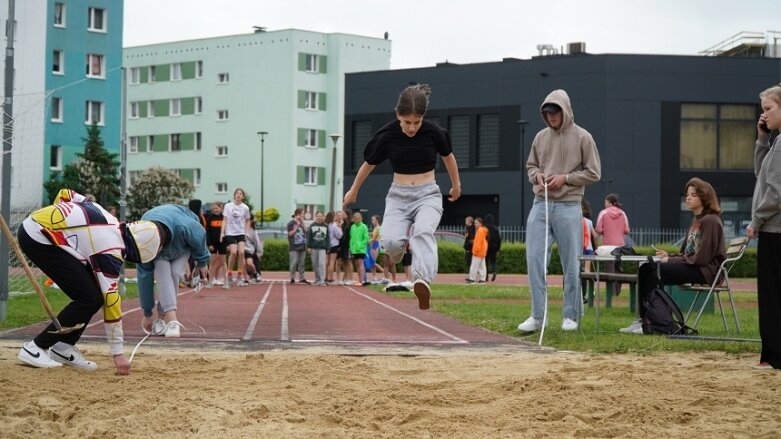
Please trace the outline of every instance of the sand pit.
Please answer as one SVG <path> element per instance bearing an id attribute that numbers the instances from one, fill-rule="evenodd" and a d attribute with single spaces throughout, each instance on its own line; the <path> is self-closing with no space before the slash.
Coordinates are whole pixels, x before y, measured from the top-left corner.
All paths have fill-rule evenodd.
<path id="1" fill-rule="evenodd" d="M 292 351 L 247 352 L 144 345 L 130 377 L 115 376 L 103 343 L 83 343 L 83 351 L 100 366 L 97 372 L 87 373 L 67 368 L 44 370 L 22 366 L 16 358 L 20 343 L 3 340 L 0 344 L 0 434 L 1 438 L 42 437 L 103 438 L 108 437 L 215 438 L 358 437 L 436 437 L 459 438 L 494 437 L 553 438 L 778 437 L 781 426 L 781 372 L 751 370 L 756 355 L 738 357 L 722 354 L 601 355 L 464 350 L 397 350 L 411 355 L 379 355 L 389 350 L 336 351 L 321 348 Z"/>

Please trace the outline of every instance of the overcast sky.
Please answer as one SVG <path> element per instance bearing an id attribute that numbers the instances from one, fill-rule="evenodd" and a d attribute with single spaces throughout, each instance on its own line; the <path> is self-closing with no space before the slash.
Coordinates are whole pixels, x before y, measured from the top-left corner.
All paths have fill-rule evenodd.
<path id="1" fill-rule="evenodd" d="M 293 28 L 328 33 L 347 33 L 381 38 L 387 30 L 392 41 L 392 69 L 432 66 L 439 62 L 468 63 L 498 61 L 506 57 L 527 59 L 538 54 L 536 45 L 546 43 L 558 47 L 571 42 L 585 42 L 588 53 L 617 53 L 694 55 L 742 31 L 781 31 L 778 12 L 779 0 L 535 0 L 416 0 L 410 1 L 335 0 L 125 0 L 124 47 L 209 37 L 250 33 L 254 25 L 267 27 L 269 31 Z"/>

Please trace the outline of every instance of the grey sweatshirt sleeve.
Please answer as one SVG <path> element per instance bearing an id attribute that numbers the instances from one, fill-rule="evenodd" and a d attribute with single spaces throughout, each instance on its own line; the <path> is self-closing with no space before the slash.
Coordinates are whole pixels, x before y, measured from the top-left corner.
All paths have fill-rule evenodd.
<path id="1" fill-rule="evenodd" d="M 777 147 L 778 140 L 775 141 L 776 146 L 772 148 L 757 141 L 755 153 L 755 172 L 757 176 L 757 187 L 752 204 L 752 216 L 751 227 L 757 231 L 772 217 L 781 213 L 781 157 Z"/>

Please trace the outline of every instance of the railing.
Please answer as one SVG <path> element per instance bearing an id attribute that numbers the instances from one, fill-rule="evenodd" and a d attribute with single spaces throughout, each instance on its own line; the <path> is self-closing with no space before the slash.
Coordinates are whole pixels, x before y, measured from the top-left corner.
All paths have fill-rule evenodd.
<path id="1" fill-rule="evenodd" d="M 684 237 L 687 232 L 687 228 L 633 228 L 629 236 L 633 245 L 642 246 L 648 246 L 652 244 L 670 244 L 675 243 Z M 525 242 L 526 233 L 525 227 L 519 226 L 500 226 L 499 228 L 503 242 Z M 465 229 L 463 226 L 440 226 L 438 230 L 456 233 L 463 234 Z"/>

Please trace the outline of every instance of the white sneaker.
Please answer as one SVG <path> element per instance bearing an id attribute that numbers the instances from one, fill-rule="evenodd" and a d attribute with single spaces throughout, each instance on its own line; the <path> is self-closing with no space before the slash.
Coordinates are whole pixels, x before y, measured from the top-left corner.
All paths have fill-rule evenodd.
<path id="1" fill-rule="evenodd" d="M 542 327 L 542 320 L 533 318 L 534 317 L 528 317 L 525 321 L 518 325 L 518 330 L 522 332 L 534 332 L 538 330 Z"/>
<path id="2" fill-rule="evenodd" d="M 249 284 L 246 280 L 242 279 L 239 279 L 236 284 L 239 287 L 244 287 L 249 285 Z"/>
<path id="3" fill-rule="evenodd" d="M 165 322 L 161 319 L 157 319 L 153 321 L 152 327 L 150 332 L 146 332 L 148 331 L 142 327 L 142 329 L 146 334 L 154 336 L 159 336 L 165 333 L 166 326 Z"/>
<path id="4" fill-rule="evenodd" d="M 561 329 L 563 331 L 576 331 L 578 328 L 578 323 L 574 320 L 568 318 L 564 318 L 562 322 Z"/>
<path id="5" fill-rule="evenodd" d="M 97 367 L 96 363 L 85 359 L 77 347 L 62 342 L 58 342 L 49 349 L 49 357 L 56 362 L 86 371 L 95 371 Z"/>
<path id="6" fill-rule="evenodd" d="M 643 334 L 642 325 L 642 320 L 637 320 L 631 324 L 627 327 L 619 329 L 620 334 L 621 333 L 636 334 Z"/>
<path id="7" fill-rule="evenodd" d="M 180 327 L 184 327 L 177 321 L 173 320 L 166 325 L 165 334 L 164 332 L 165 337 L 180 337 Z"/>
<path id="8" fill-rule="evenodd" d="M 224 283 L 223 281 L 219 279 L 216 279 L 211 283 L 215 286 L 220 286 L 224 285 Z"/>
<path id="9" fill-rule="evenodd" d="M 33 340 L 24 344 L 18 355 L 19 360 L 31 366 L 41 368 L 48 368 L 61 367 L 62 364 L 50 358 L 46 351 L 37 346 Z"/>

